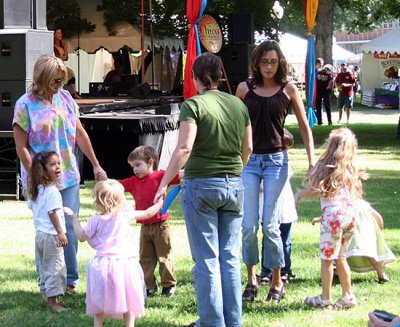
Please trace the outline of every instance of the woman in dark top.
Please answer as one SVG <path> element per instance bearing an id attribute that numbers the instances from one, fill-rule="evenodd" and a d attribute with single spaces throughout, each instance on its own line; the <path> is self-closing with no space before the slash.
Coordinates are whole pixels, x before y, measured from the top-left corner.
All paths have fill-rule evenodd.
<path id="1" fill-rule="evenodd" d="M 280 223 L 279 219 L 280 215 L 278 201 L 288 175 L 287 152 L 283 140 L 285 119 L 289 111 L 289 106 L 293 107 L 300 129 L 300 133 L 306 148 L 310 169 L 314 162 L 314 145 L 311 131 L 308 124 L 303 103 L 295 84 L 288 83 L 286 79 L 287 73 L 287 63 L 277 41 L 265 41 L 256 47 L 252 54 L 250 66 L 252 78 L 239 84 L 236 95 L 243 100 L 248 108 L 252 125 L 253 145 L 253 152 L 243 172 L 244 190 L 244 217 L 242 225 L 243 236 L 242 241 L 243 260 L 247 267 L 248 279 L 246 287 L 242 297 L 244 301 L 253 301 L 257 294 L 258 286 L 255 267 L 259 261 L 259 256 L 257 234 L 259 226 L 259 197 L 260 183 L 263 182 L 264 194 L 264 205 L 261 219 L 264 242 L 264 265 L 273 271 L 270 289 L 266 300 L 279 302 L 285 293 L 280 274 L 281 267 L 285 264 L 282 244 L 279 227 Z"/>

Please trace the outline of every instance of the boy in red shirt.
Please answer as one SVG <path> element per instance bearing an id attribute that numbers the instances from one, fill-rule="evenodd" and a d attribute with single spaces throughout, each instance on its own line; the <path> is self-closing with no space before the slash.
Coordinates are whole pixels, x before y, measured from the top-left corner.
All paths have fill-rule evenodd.
<path id="1" fill-rule="evenodd" d="M 158 261 L 162 288 L 162 295 L 169 297 L 174 294 L 176 286 L 176 279 L 174 275 L 174 260 L 172 252 L 170 231 L 168 222 L 169 214 L 168 212 L 162 215 L 158 213 L 152 218 L 145 220 L 137 220 L 137 222 L 142 224 L 140 234 L 140 263 L 142 267 L 147 291 L 147 296 L 153 296 L 157 291 L 157 282 L 154 273 Z M 125 192 L 130 192 L 135 200 L 136 210 L 144 210 L 153 205 L 154 196 L 165 173 L 165 170 L 157 170 L 158 166 L 159 158 L 158 154 L 154 148 L 150 146 L 139 146 L 132 151 L 128 157 L 128 163 L 133 167 L 134 176 L 118 181 L 124 186 Z M 171 181 L 170 185 L 180 183 L 180 176 L 178 175 Z"/>
<path id="2" fill-rule="evenodd" d="M 353 74 L 349 71 L 346 63 L 342 63 L 340 67 L 340 71 L 336 77 L 335 82 L 337 86 L 339 93 L 338 100 L 338 104 L 339 118 L 338 123 L 340 123 L 342 117 L 343 107 L 345 107 L 347 118 L 347 125 L 349 122 L 350 114 L 353 107 L 353 89 L 355 81 Z"/>

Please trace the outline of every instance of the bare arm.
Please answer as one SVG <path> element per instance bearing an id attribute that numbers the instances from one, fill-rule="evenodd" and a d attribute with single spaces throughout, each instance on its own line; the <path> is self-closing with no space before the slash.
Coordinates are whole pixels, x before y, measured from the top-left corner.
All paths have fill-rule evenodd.
<path id="1" fill-rule="evenodd" d="M 320 194 L 317 190 L 309 188 L 305 189 L 303 189 L 298 191 L 295 195 L 295 199 L 296 203 L 300 204 L 303 197 L 310 197 L 317 196 Z"/>
<path id="2" fill-rule="evenodd" d="M 90 140 L 88 135 L 82 125 L 79 119 L 77 119 L 76 140 L 78 145 L 82 151 L 90 161 L 93 167 L 93 172 L 96 180 L 107 180 L 107 175 L 100 165 L 96 157 Z"/>
<path id="3" fill-rule="evenodd" d="M 370 213 L 377 223 L 380 229 L 383 230 L 384 226 L 384 222 L 382 217 L 379 212 L 378 212 L 373 208 L 370 205 L 369 209 Z"/>
<path id="4" fill-rule="evenodd" d="M 242 82 L 238 85 L 235 96 L 236 95 L 239 98 L 243 100 L 244 100 L 245 96 L 246 95 L 248 91 L 248 87 L 246 83 L 247 82 Z"/>
<path id="5" fill-rule="evenodd" d="M 197 132 L 197 126 L 196 124 L 183 121 L 180 124 L 178 142 L 176 147 L 173 153 L 165 174 L 155 195 L 154 203 L 158 202 L 160 198 L 164 197 L 170 182 L 178 173 L 187 161 L 191 153 L 194 142 Z"/>
<path id="6" fill-rule="evenodd" d="M 86 241 L 88 238 L 83 229 L 78 218 L 77 217 L 70 208 L 64 207 L 64 212 L 67 217 L 72 220 L 74 231 L 79 241 L 82 242 Z"/>
<path id="7" fill-rule="evenodd" d="M 245 130 L 242 139 L 242 145 L 241 149 L 242 157 L 242 161 L 244 166 L 246 165 L 250 156 L 252 152 L 253 147 L 252 140 L 252 130 L 251 125 L 249 125 L 245 127 Z"/>
<path id="8" fill-rule="evenodd" d="M 32 159 L 29 152 L 28 138 L 28 134 L 18 125 L 14 123 L 13 125 L 14 135 L 14 143 L 15 141 L 17 155 L 26 171 L 29 172 L 31 168 L 32 163 Z"/>
<path id="9" fill-rule="evenodd" d="M 301 136 L 308 156 L 309 169 L 314 167 L 315 162 L 314 155 L 315 157 L 314 149 L 314 145 L 312 133 L 308 123 L 305 110 L 304 105 L 297 88 L 294 84 L 288 83 L 285 89 L 288 94 L 294 109 L 295 114 L 299 125 L 300 131 Z"/>
<path id="10" fill-rule="evenodd" d="M 145 210 L 135 210 L 135 219 L 138 220 L 138 219 L 143 220 L 149 219 L 155 216 L 161 209 L 164 203 L 164 202 L 161 197 L 160 200 L 153 205 Z"/>
<path id="11" fill-rule="evenodd" d="M 57 233 L 58 239 L 58 246 L 65 246 L 68 244 L 68 240 L 60 224 L 56 210 L 51 210 L 53 211 L 48 212 L 49 217 Z"/>

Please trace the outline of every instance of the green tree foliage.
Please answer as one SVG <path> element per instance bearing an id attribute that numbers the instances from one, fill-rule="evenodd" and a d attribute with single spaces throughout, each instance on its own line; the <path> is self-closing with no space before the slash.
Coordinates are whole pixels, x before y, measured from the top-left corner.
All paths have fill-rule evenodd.
<path id="1" fill-rule="evenodd" d="M 47 23 L 48 29 L 53 30 L 56 28 L 61 28 L 63 32 L 63 36 L 66 38 L 76 35 L 82 32 L 94 32 L 96 25 L 91 23 L 85 18 L 81 19 L 81 10 L 76 0 L 47 0 Z"/>

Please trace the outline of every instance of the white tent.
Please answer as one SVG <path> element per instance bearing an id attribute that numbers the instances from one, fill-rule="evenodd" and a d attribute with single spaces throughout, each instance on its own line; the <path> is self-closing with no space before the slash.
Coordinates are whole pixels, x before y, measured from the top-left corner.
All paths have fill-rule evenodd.
<path id="1" fill-rule="evenodd" d="M 392 82 L 399 79 L 400 61 L 400 28 L 396 28 L 386 33 L 361 46 L 362 56 L 361 87 L 365 90 L 372 90 L 381 86 L 383 82 Z M 397 71 L 397 75 L 392 73 Z"/>
<path id="2" fill-rule="evenodd" d="M 289 64 L 293 66 L 301 81 L 304 81 L 305 64 L 307 52 L 307 40 L 289 33 L 284 33 L 280 38 L 279 42 L 282 50 Z M 333 65 L 348 60 L 346 59 L 354 55 L 354 53 L 350 52 L 334 43 L 333 46 Z"/>
<path id="3" fill-rule="evenodd" d="M 89 93 L 89 82 L 102 82 L 107 72 L 111 70 L 112 66 L 112 57 L 110 52 L 115 52 L 126 46 L 135 51 L 141 51 L 141 35 L 140 30 L 126 22 L 121 22 L 114 27 L 115 35 L 110 36 L 106 28 L 103 23 L 103 12 L 96 9 L 101 6 L 102 0 L 77 0 L 81 10 L 81 16 L 96 24 L 96 28 L 94 32 L 90 33 L 83 33 L 66 41 L 70 52 L 66 65 L 74 71 L 77 79 L 77 84 L 79 92 L 84 93 Z M 154 38 L 153 41 L 156 48 L 169 46 L 169 50 L 183 48 L 183 40 L 176 38 L 168 38 L 162 39 Z M 141 52 L 136 55 L 131 55 L 131 65 L 137 72 L 140 67 L 140 58 Z M 151 48 L 151 41 L 150 36 L 145 35 L 144 45 L 146 49 Z M 154 82 L 158 84 L 162 76 L 156 66 L 157 73 Z M 151 70 L 150 67 L 147 71 L 146 81 L 151 81 Z"/>

